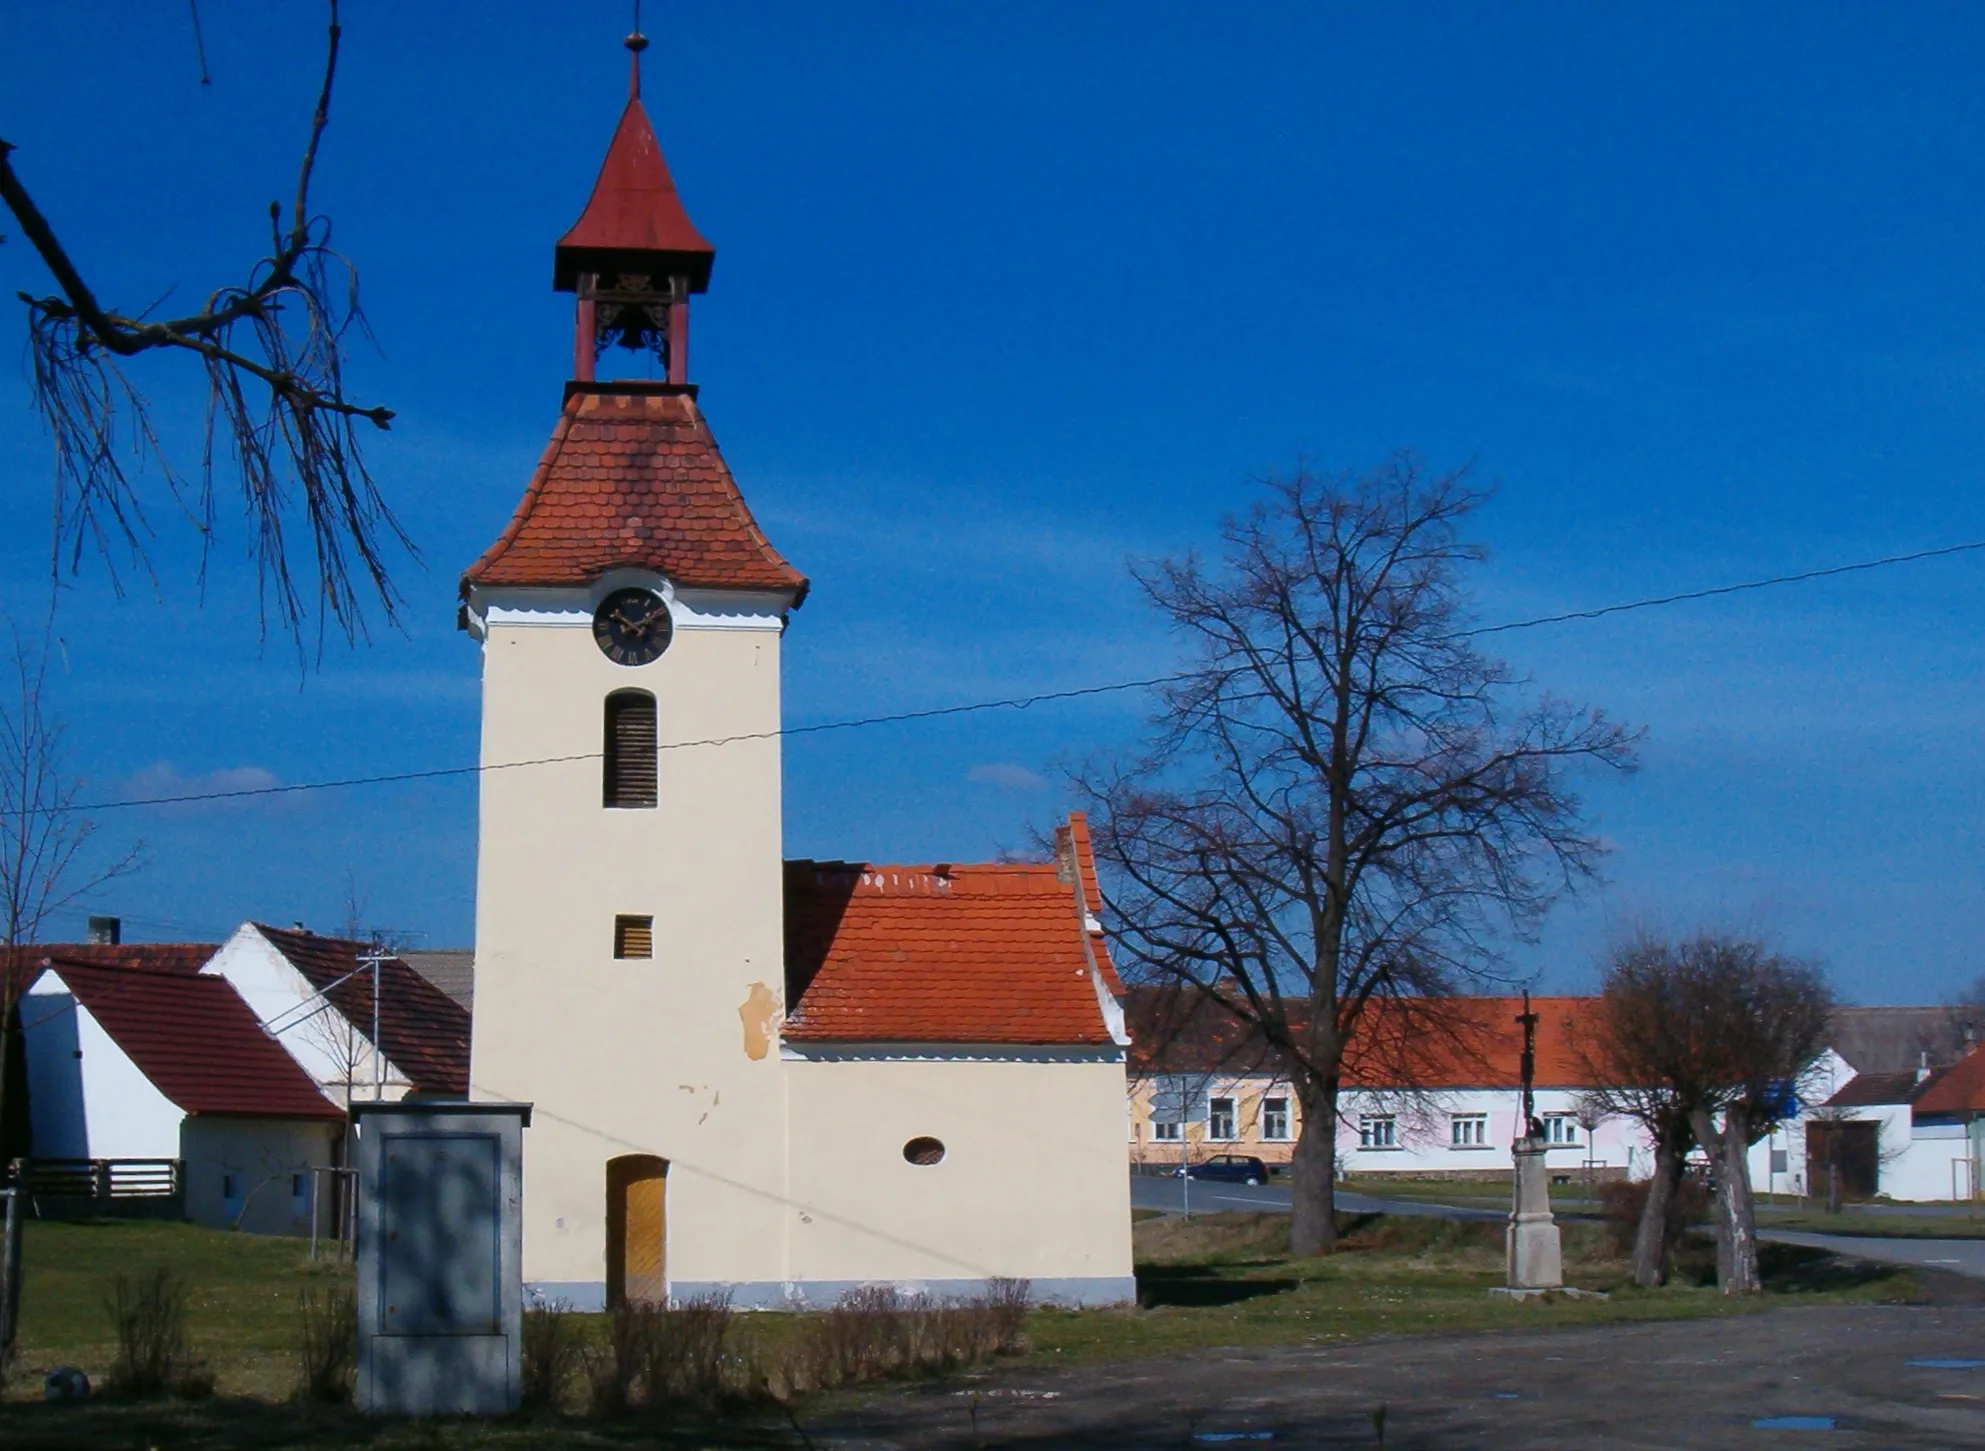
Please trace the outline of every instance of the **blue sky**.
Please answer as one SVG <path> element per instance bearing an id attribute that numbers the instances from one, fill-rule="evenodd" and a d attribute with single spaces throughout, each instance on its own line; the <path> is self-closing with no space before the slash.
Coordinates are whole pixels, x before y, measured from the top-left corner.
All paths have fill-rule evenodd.
<path id="1" fill-rule="evenodd" d="M 1484 619 L 1511 619 L 1984 536 L 1985 118 L 1975 79 L 1985 14 L 1972 7 L 1461 6 L 650 5 L 646 99 L 691 214 L 720 251 L 712 291 L 697 303 L 693 370 L 720 441 L 761 521 L 815 584 L 787 639 L 791 725 L 1159 673 L 1175 648 L 1133 598 L 1124 559 L 1203 546 L 1261 476 L 1297 462 L 1359 467 L 1404 446 L 1500 485 L 1479 526 L 1493 557 L 1475 582 Z M 549 291 L 551 245 L 581 208 L 624 96 L 623 3 L 387 6 L 355 0 L 315 198 L 359 269 L 380 348 L 353 356 L 354 389 L 399 411 L 371 460 L 423 555 L 402 569 L 407 621 L 302 680 L 283 647 L 260 645 L 238 518 L 229 502 L 203 596 L 190 570 L 195 538 L 164 504 L 154 510 L 159 582 L 115 598 L 96 560 L 63 586 L 59 696 L 75 767 L 105 796 L 462 765 L 475 757 L 477 652 L 452 626 L 455 580 L 506 520 L 553 423 L 570 356 L 570 300 Z M 1853 999 L 1934 1000 L 1979 973 L 1982 558 L 1958 559 L 1497 639 L 1511 660 L 1551 689 L 1648 727 L 1644 771 L 1590 795 L 1612 853 L 1606 882 L 1516 957 L 1559 989 L 1587 985 L 1609 932 L 1634 919 L 1753 928 L 1825 960 Z M 202 89 L 183 7 L 0 0 L 0 136 L 102 295 L 127 308 L 233 281 L 262 240 L 267 199 L 289 194 L 321 56 L 316 10 L 200 0 L 212 88 Z M 146 841 L 151 864 L 99 902 L 149 937 L 213 936 L 249 916 L 335 928 L 354 890 L 368 920 L 451 946 L 472 935 L 474 788 L 460 779 L 224 807 L 106 813 L 101 842 Z M 1023 846 L 1064 807 L 1054 765 L 1135 737 L 1137 699 L 796 738 L 786 749 L 790 853 L 956 861 Z M 49 457 L 19 365 L 0 372 L 0 606 L 32 622 L 47 603 Z M 197 388 L 180 369 L 143 364 L 182 464 L 197 458 Z M 0 249 L 6 295 L 48 282 L 13 236 Z M 21 313 L 0 308 L 0 357 L 21 359 Z"/>

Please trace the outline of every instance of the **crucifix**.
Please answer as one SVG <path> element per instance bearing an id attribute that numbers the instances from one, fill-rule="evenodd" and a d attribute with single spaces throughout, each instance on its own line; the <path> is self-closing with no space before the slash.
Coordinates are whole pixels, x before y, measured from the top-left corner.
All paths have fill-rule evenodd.
<path id="1" fill-rule="evenodd" d="M 1520 1063 L 1522 1100 L 1521 1105 L 1521 1121 L 1522 1135 L 1534 1138 L 1543 1138 L 1542 1126 L 1535 1116 L 1534 1095 L 1535 1053 L 1535 1030 L 1540 1016 L 1531 1009 L 1530 993 L 1526 990 L 1523 996 L 1523 1012 L 1514 1019 L 1523 1028 L 1524 1040 Z"/>

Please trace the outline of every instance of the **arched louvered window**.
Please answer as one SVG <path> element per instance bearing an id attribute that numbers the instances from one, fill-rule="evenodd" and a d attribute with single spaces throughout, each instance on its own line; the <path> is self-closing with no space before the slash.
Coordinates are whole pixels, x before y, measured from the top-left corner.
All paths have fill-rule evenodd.
<path id="1" fill-rule="evenodd" d="M 603 800 L 607 808 L 654 808 L 657 804 L 657 731 L 655 698 L 647 692 L 628 690 L 611 693 L 605 701 Z"/>

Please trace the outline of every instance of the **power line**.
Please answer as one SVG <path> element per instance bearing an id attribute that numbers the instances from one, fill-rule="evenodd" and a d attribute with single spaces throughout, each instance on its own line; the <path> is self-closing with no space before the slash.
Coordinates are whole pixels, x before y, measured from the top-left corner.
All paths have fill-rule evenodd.
<path id="1" fill-rule="evenodd" d="M 1572 622 L 1583 622 L 1618 614 L 1691 602 L 1984 550 L 1985 539 L 1839 565 L 1457 631 L 1447 638 L 1462 639 Z M 715 747 L 890 724 L 915 722 L 1002 709 L 1017 709 L 1179 683 L 1193 677 L 1198 672 L 1179 672 L 1165 675 L 1055 691 L 689 741 L 660 743 L 659 751 Z M 483 773 L 600 760 L 600 751 L 522 760 L 171 796 L 74 804 L 55 809 L 64 812 L 101 811 L 254 798 L 479 775 Z"/>

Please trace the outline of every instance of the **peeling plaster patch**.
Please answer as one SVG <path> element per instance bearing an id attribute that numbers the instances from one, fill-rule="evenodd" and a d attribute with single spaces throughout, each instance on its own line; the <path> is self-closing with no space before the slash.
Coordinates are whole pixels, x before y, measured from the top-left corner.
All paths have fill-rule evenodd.
<path id="1" fill-rule="evenodd" d="M 750 986 L 748 997 L 738 1010 L 743 1028 L 744 1051 L 748 1057 L 755 1061 L 764 1059 L 770 1051 L 773 1037 L 774 1020 L 778 1013 L 778 1000 L 765 983 L 757 981 Z"/>

